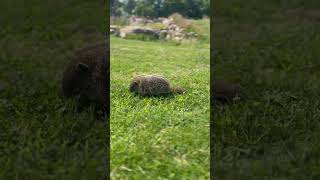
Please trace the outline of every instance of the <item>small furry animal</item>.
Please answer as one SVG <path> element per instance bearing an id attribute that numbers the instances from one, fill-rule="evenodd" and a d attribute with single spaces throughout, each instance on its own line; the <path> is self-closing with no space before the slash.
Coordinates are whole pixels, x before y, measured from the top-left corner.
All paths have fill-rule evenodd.
<path id="1" fill-rule="evenodd" d="M 247 95 L 241 86 L 233 84 L 231 84 L 221 80 L 216 80 L 213 82 L 212 95 L 213 93 L 213 98 L 220 102 L 230 102 L 236 100 L 243 100 L 247 99 Z"/>
<path id="2" fill-rule="evenodd" d="M 107 67 L 109 63 L 109 47 L 107 43 L 101 43 L 93 45 L 80 49 L 75 52 L 63 74 L 62 84 L 62 88 L 64 96 L 69 97 L 74 96 L 78 96 L 81 104 L 89 104 L 93 103 L 97 105 L 103 106 L 107 104 L 109 95 L 108 80 L 107 76 L 109 73 L 109 68 Z"/>
<path id="3" fill-rule="evenodd" d="M 171 87 L 171 86 L 168 80 L 163 77 L 155 75 L 139 75 L 133 79 L 130 85 L 129 90 L 142 96 L 156 96 L 165 95 L 173 93 L 177 93 L 179 94 L 184 92 L 185 91 L 181 88 L 177 87 Z"/>

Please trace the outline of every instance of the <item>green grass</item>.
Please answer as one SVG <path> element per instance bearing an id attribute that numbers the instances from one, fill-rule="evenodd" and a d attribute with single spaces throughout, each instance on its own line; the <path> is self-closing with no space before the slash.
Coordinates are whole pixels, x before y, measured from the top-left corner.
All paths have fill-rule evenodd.
<path id="1" fill-rule="evenodd" d="M 228 80 L 232 82 L 239 83 L 247 90 L 250 97 L 249 101 L 238 104 L 215 107 L 214 112 L 214 172 L 215 179 L 318 179 L 320 175 L 320 133 L 319 108 L 320 100 L 319 59 L 320 37 L 318 32 L 320 27 L 319 20 L 320 4 L 316 1 L 257 1 L 251 0 L 245 1 L 233 0 L 231 4 L 220 1 L 215 4 L 216 10 L 213 19 L 213 58 L 215 63 L 214 76 Z M 314 66 L 301 71 L 301 67 Z"/>
<path id="2" fill-rule="evenodd" d="M 61 76 L 69 57 L 75 48 L 79 48 L 91 43 L 103 41 L 106 21 L 105 2 L 99 1 L 48 1 L 44 2 L 36 1 L 24 1 L 16 0 L 12 1 L 6 0 L 0 2 L 0 20 L 1 24 L 0 37 L 1 52 L 0 57 L 0 158 L 0 179 L 102 179 L 106 174 L 106 137 L 105 120 L 94 119 L 92 110 L 87 109 L 79 113 L 75 112 L 75 104 L 70 100 L 66 100 L 61 97 Z"/>
<path id="3" fill-rule="evenodd" d="M 194 27 L 195 28 L 191 30 L 195 32 L 199 35 L 199 37 L 200 41 L 207 44 L 210 44 L 210 19 L 204 18 L 203 19 L 197 20 L 192 20 L 192 23 Z"/>
<path id="4" fill-rule="evenodd" d="M 209 49 L 207 44 L 182 44 L 178 46 L 172 43 L 128 40 L 112 37 L 111 42 L 111 153 L 111 178 L 116 179 L 209 179 L 209 169 L 210 165 L 209 154 L 209 114 L 209 71 Z M 187 90 L 185 94 L 167 97 L 157 97 L 142 98 L 129 92 L 129 83 L 136 74 L 158 74 L 167 77 L 173 85 L 183 87 Z"/>

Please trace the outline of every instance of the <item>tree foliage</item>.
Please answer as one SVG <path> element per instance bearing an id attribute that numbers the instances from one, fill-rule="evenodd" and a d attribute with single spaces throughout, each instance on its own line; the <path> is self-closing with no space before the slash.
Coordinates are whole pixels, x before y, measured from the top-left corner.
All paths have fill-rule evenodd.
<path id="1" fill-rule="evenodd" d="M 122 6 L 122 3 L 118 0 L 111 0 L 110 3 L 110 12 L 112 16 L 121 16 L 122 14 L 121 10 Z"/>
<path id="2" fill-rule="evenodd" d="M 210 7 L 210 0 L 125 0 L 121 2 L 118 0 L 111 0 L 111 8 L 110 10 L 112 15 L 118 15 L 122 12 L 132 15 L 144 16 L 149 17 L 166 17 L 174 13 L 179 13 L 186 17 L 195 18 L 200 18 L 206 15 L 209 15 Z"/>

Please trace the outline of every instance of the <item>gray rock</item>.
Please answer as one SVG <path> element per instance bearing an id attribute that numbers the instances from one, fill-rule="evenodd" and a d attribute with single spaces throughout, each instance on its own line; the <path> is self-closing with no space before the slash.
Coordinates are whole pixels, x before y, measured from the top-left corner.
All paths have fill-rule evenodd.
<path id="1" fill-rule="evenodd" d="M 124 38 L 129 34 L 134 34 L 139 35 L 137 34 L 142 34 L 155 37 L 155 38 L 159 39 L 160 35 L 160 30 L 154 30 L 149 28 L 139 27 L 127 27 L 120 30 L 120 37 Z"/>
<path id="2" fill-rule="evenodd" d="M 110 34 L 114 34 L 118 35 L 120 32 L 120 28 L 116 26 L 112 25 L 110 25 Z"/>

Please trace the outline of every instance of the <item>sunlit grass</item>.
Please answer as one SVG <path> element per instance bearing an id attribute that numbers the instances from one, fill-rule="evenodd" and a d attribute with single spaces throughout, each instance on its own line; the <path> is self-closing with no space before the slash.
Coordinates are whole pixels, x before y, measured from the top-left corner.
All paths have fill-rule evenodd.
<path id="1" fill-rule="evenodd" d="M 158 179 L 162 178 L 175 179 L 209 179 L 209 159 L 210 155 L 209 148 L 209 87 L 209 49 L 199 48 L 195 46 L 182 45 L 178 46 L 174 44 L 162 42 L 154 42 L 131 40 L 125 40 L 118 38 L 111 38 L 111 160 L 111 177 L 115 179 Z M 144 98 L 136 96 L 129 92 L 129 84 L 132 78 L 139 74 L 158 74 L 166 77 L 173 85 L 182 87 L 187 89 L 185 94 L 167 97 L 157 98 Z"/>

